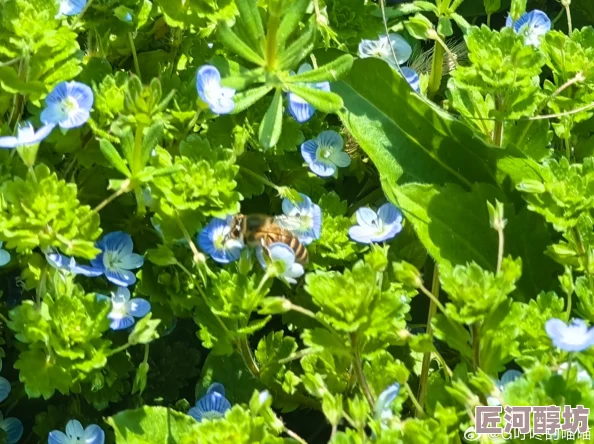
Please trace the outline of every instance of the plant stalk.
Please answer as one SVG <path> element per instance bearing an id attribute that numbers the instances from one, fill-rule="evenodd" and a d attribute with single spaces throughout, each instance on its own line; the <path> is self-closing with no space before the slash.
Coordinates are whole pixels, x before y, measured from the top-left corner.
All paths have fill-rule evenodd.
<path id="1" fill-rule="evenodd" d="M 362 365 L 362 361 L 360 356 L 359 347 L 356 334 L 351 334 L 351 340 L 353 349 L 354 359 L 354 365 L 355 371 L 358 381 L 365 396 L 372 410 L 375 405 L 375 401 L 369 385 L 365 376 Z"/>
<path id="2" fill-rule="evenodd" d="M 430 73 L 428 89 L 427 94 L 429 99 L 433 99 L 439 90 L 441 85 L 441 81 L 443 73 L 443 65 L 444 49 L 441 43 L 436 40 L 434 46 L 431 71 Z"/>

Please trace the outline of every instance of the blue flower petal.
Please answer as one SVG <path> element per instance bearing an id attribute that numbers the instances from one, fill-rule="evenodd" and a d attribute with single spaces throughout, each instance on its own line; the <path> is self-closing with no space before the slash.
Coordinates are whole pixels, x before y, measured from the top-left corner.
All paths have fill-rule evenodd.
<path id="1" fill-rule="evenodd" d="M 217 262 L 225 264 L 239 259 L 243 247 L 240 241 L 232 239 L 224 241 L 230 230 L 230 226 L 227 220 L 217 218 L 213 218 L 209 224 L 199 232 L 197 241 L 200 248 Z"/>
<path id="2" fill-rule="evenodd" d="M 400 391 L 400 383 L 395 383 L 391 385 L 380 394 L 376 401 L 374 411 L 376 419 L 381 419 L 385 414 L 387 412 L 391 413 L 391 406 L 396 398 L 397 398 Z"/>
<path id="3" fill-rule="evenodd" d="M 342 136 L 337 132 L 333 130 L 327 130 L 320 133 L 316 139 L 320 147 L 329 147 L 333 148 L 337 150 L 342 150 L 344 143 Z"/>
<path id="4" fill-rule="evenodd" d="M 329 177 L 334 175 L 337 171 L 337 167 L 331 162 L 323 159 L 319 159 L 314 162 L 310 163 L 309 166 L 312 172 L 313 172 L 319 176 L 324 177 Z"/>
<path id="5" fill-rule="evenodd" d="M 508 27 L 512 27 L 514 23 L 512 18 L 511 14 L 508 13 L 507 17 L 506 18 L 506 22 L 505 26 Z"/>
<path id="6" fill-rule="evenodd" d="M 92 424 L 85 429 L 83 437 L 83 444 L 104 444 L 105 440 L 105 434 L 103 430 L 96 424 Z"/>
<path id="7" fill-rule="evenodd" d="M 107 279 L 111 282 L 118 286 L 126 287 L 132 285 L 136 282 L 136 277 L 134 273 L 128 270 L 117 269 L 119 270 L 105 270 L 104 272 Z"/>
<path id="8" fill-rule="evenodd" d="M 83 83 L 72 81 L 74 82 L 62 82 L 56 86 L 52 92 L 46 97 L 46 107 L 42 112 L 40 117 L 42 122 L 48 124 L 56 124 L 65 129 L 70 129 L 80 127 L 86 123 L 90 117 L 90 112 L 94 102 L 94 96 L 91 88 Z"/>
<path id="9" fill-rule="evenodd" d="M 81 423 L 77 420 L 70 420 L 66 425 L 66 435 L 70 436 L 74 438 L 82 438 L 84 434 L 84 429 Z"/>
<path id="10" fill-rule="evenodd" d="M 151 304 L 144 299 L 140 298 L 133 298 L 127 303 L 128 309 L 128 313 L 133 316 L 137 318 L 141 318 L 145 316 L 150 312 L 151 308 Z"/>
<path id="11" fill-rule="evenodd" d="M 206 393 L 208 394 L 211 393 L 215 392 L 221 394 L 223 397 L 227 394 L 223 385 L 219 383 L 212 383 L 208 388 Z"/>
<path id="12" fill-rule="evenodd" d="M 223 414 L 231 407 L 230 403 L 224 396 L 217 392 L 211 392 L 203 397 L 197 402 L 196 407 L 200 409 L 204 412 L 209 412 L 214 411 Z"/>
<path id="13" fill-rule="evenodd" d="M 115 331 L 122 330 L 126 329 L 134 325 L 135 321 L 133 317 L 131 316 L 124 316 L 124 317 L 116 319 L 111 319 L 110 329 L 115 330 Z"/>
<path id="14" fill-rule="evenodd" d="M 401 67 L 402 73 L 404 77 L 411 87 L 415 92 L 420 93 L 420 78 L 417 72 L 414 70 L 408 67 Z"/>
<path id="15" fill-rule="evenodd" d="M 377 242 L 383 242 L 391 239 L 395 237 L 402 229 L 402 225 L 398 223 L 394 223 L 384 228 L 385 231 L 383 231 L 379 234 L 376 234 L 371 237 L 372 241 Z"/>
<path id="16" fill-rule="evenodd" d="M 313 224 L 312 231 L 313 229 L 314 238 L 318 240 L 321 236 L 322 220 L 322 214 L 321 209 L 318 205 L 314 204 L 312 208 Z"/>
<path id="17" fill-rule="evenodd" d="M 401 211 L 397 207 L 390 203 L 386 203 L 380 207 L 377 214 L 379 219 L 385 224 L 390 224 L 397 223 L 401 222 L 403 217 Z"/>
<path id="18" fill-rule="evenodd" d="M 301 153 L 306 163 L 310 164 L 316 161 L 317 156 L 318 144 L 315 140 L 308 140 L 301 145 Z"/>
<path id="19" fill-rule="evenodd" d="M 368 229 L 373 230 L 377 229 L 377 220 L 378 218 L 377 213 L 370 208 L 366 207 L 363 207 L 358 209 L 355 213 L 358 224 L 363 227 Z"/>
<path id="20" fill-rule="evenodd" d="M 58 18 L 63 15 L 64 16 L 71 16 L 80 14 L 87 4 L 87 0 L 61 0 L 59 4 L 60 7 L 59 12 L 56 18 Z"/>
<path id="21" fill-rule="evenodd" d="M 521 377 L 522 377 L 523 373 L 517 370 L 511 369 L 513 370 L 507 370 L 501 377 L 500 382 L 501 380 L 501 385 L 504 386 L 508 384 Z"/>
<path id="22" fill-rule="evenodd" d="M 18 140 L 16 137 L 12 136 L 3 136 L 1 137 L 0 138 L 0 148 L 10 149 L 12 148 L 16 148 L 19 144 L 18 145 Z"/>
<path id="23" fill-rule="evenodd" d="M 1 267 L 9 263 L 11 259 L 11 256 L 9 252 L 3 249 L 0 249 L 0 267 Z"/>
<path id="24" fill-rule="evenodd" d="M 50 432 L 48 438 L 48 444 L 71 444 L 71 442 L 70 438 L 68 438 L 64 432 L 56 430 Z"/>
<path id="25" fill-rule="evenodd" d="M 0 402 L 2 402 L 7 399 L 11 391 L 11 386 L 8 380 L 3 377 L 0 377 Z"/>
<path id="26" fill-rule="evenodd" d="M 6 418 L 0 423 L 0 427 L 6 432 L 7 436 L 7 444 L 15 444 L 19 441 L 23 434 L 23 426 L 20 420 L 15 418 Z"/>
<path id="27" fill-rule="evenodd" d="M 129 254 L 133 252 L 133 242 L 131 236 L 127 233 L 120 231 L 112 232 L 106 235 L 98 242 L 97 247 L 104 251 L 112 251 L 117 252 L 121 256 Z"/>
<path id="28" fill-rule="evenodd" d="M 120 258 L 120 264 L 121 268 L 128 269 L 128 270 L 135 269 L 142 267 L 144 263 L 144 259 L 141 255 L 134 253 L 129 254 L 125 255 Z"/>
<path id="29" fill-rule="evenodd" d="M 233 99 L 235 93 L 234 89 L 220 86 L 221 77 L 217 68 L 211 65 L 204 65 L 198 70 L 196 80 L 196 86 L 199 97 L 208 105 L 212 112 L 219 114 L 227 114 L 234 110 L 235 105 Z"/>
<path id="30" fill-rule="evenodd" d="M 56 269 L 61 270 L 68 270 L 71 258 L 61 254 L 54 252 L 45 254 L 45 256 L 47 261 L 49 265 Z"/>
<path id="31" fill-rule="evenodd" d="M 315 108 L 300 97 L 295 94 L 290 92 L 288 95 L 288 112 L 296 121 L 300 123 L 304 123 L 311 119 L 315 113 Z"/>
<path id="32" fill-rule="evenodd" d="M 346 152 L 342 151 L 336 151 L 331 154 L 329 160 L 333 163 L 338 167 L 347 167 L 351 164 L 351 160 L 349 156 Z"/>
<path id="33" fill-rule="evenodd" d="M 349 237 L 353 240 L 361 243 L 368 244 L 372 243 L 372 238 L 374 234 L 368 228 L 356 225 L 349 228 Z"/>
<path id="34" fill-rule="evenodd" d="M 92 267 L 93 266 L 82 265 L 75 262 L 74 258 L 72 258 L 70 263 L 69 268 L 71 272 L 78 275 L 82 275 L 88 277 L 97 277 L 103 275 L 103 270 Z"/>
<path id="35" fill-rule="evenodd" d="M 272 261 L 277 262 L 283 262 L 286 269 L 290 268 L 295 262 L 295 253 L 291 247 L 286 244 L 280 242 L 276 242 L 268 245 L 268 250 Z"/>

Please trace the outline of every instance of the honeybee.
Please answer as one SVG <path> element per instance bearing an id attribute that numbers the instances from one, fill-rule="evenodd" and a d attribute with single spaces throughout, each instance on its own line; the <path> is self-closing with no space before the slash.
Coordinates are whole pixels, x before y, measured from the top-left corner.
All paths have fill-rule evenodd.
<path id="1" fill-rule="evenodd" d="M 261 246 L 266 247 L 275 242 L 281 242 L 286 244 L 294 250 L 296 262 L 306 266 L 308 260 L 308 251 L 291 230 L 299 227 L 299 219 L 288 216 L 270 216 L 262 214 L 251 214 L 247 215 L 239 214 L 233 217 L 229 238 L 241 240 L 247 245 L 251 247 L 257 247 Z"/>

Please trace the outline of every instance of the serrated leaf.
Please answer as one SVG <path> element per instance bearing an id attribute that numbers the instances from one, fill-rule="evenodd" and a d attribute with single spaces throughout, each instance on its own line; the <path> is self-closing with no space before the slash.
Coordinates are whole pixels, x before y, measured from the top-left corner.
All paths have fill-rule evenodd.
<path id="1" fill-rule="evenodd" d="M 283 107 L 281 90 L 277 89 L 270 105 L 263 119 L 259 129 L 259 140 L 261 145 L 266 149 L 270 148 L 276 145 L 280 137 L 282 129 L 282 115 Z"/>
<path id="2" fill-rule="evenodd" d="M 238 93 L 234 96 L 234 100 L 235 106 L 232 112 L 234 114 L 239 113 L 250 107 L 258 101 L 274 88 L 270 85 L 264 85 L 259 87 L 249 89 Z"/>
<path id="3" fill-rule="evenodd" d="M 224 44 L 232 51 L 239 56 L 259 66 L 264 66 L 265 62 L 262 56 L 258 54 L 251 48 L 236 34 L 231 29 L 225 22 L 220 22 L 218 26 L 218 33 L 220 41 Z"/>
<path id="4" fill-rule="evenodd" d="M 288 5 L 283 14 L 280 26 L 276 38 L 277 51 L 283 48 L 290 35 L 297 29 L 299 23 L 311 1 L 312 0 L 295 0 Z"/>
<path id="5" fill-rule="evenodd" d="M 290 91 L 302 98 L 309 103 L 322 112 L 331 113 L 337 112 L 339 110 L 343 107 L 343 100 L 338 94 L 317 89 L 306 86 L 295 84 L 291 84 L 287 86 Z"/>
<path id="6" fill-rule="evenodd" d="M 349 54 L 345 54 L 330 62 L 316 69 L 292 76 L 291 76 L 286 80 L 290 83 L 302 82 L 305 83 L 313 83 L 327 81 L 337 81 L 351 69 L 353 62 L 353 57 Z"/>
<path id="7" fill-rule="evenodd" d="M 100 149 L 109 163 L 126 177 L 131 177 L 131 173 L 128 168 L 126 164 L 115 147 L 111 143 L 111 142 L 105 139 L 100 139 Z"/>

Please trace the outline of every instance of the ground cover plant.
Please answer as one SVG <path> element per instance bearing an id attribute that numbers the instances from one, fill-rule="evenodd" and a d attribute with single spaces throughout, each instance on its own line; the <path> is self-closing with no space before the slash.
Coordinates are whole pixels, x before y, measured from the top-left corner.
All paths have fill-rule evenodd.
<path id="1" fill-rule="evenodd" d="M 594 408 L 594 12 L 591 0 L 0 0 L 0 443 L 18 443 L 331 443 L 335 444 L 505 442 L 503 437 L 476 434 L 476 406 L 560 406 L 547 420 L 547 438 L 555 442 L 592 442 L 577 423 L 571 423 L 564 407 Z M 542 436 L 522 436 L 507 442 L 542 441 Z"/>

